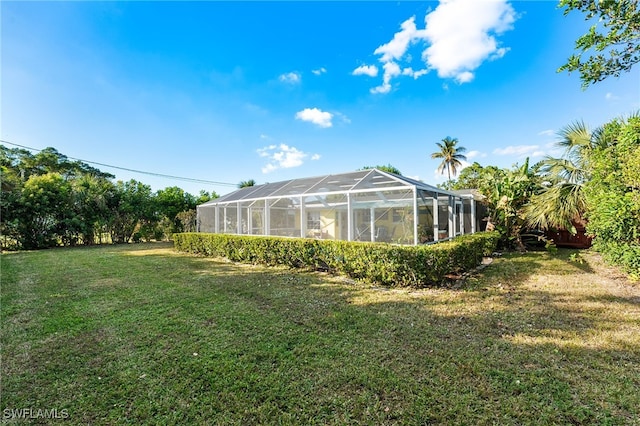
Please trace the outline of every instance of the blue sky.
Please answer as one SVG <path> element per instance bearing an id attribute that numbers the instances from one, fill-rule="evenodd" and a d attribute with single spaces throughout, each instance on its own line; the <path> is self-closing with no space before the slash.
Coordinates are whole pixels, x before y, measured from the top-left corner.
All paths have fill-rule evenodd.
<path id="1" fill-rule="evenodd" d="M 565 17 L 554 1 L 452 0 L 437 2 L 6 2 L 1 2 L 1 139 L 40 149 L 50 146 L 71 157 L 137 170 L 233 184 L 252 178 L 260 183 L 349 171 L 378 164 L 391 164 L 407 175 L 435 185 L 446 178 L 436 173 L 438 162 L 429 156 L 445 136 L 456 137 L 468 151 L 469 162 L 507 167 L 531 157 L 534 161 L 553 153 L 554 132 L 578 119 L 595 126 L 640 109 L 640 69 L 607 80 L 582 91 L 578 75 L 555 72 L 573 50 L 574 42 L 590 25 L 579 12 Z M 201 189 L 225 194 L 234 187 L 185 182 L 99 167 L 123 180 L 137 179 L 157 189 L 175 185 L 195 194 Z"/>

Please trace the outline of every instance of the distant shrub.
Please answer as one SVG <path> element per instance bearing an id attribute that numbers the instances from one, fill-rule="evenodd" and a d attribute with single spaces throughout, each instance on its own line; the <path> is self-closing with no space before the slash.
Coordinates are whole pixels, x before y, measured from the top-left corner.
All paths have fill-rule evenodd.
<path id="1" fill-rule="evenodd" d="M 224 257 L 235 262 L 271 265 L 283 265 L 294 268 L 309 268 L 315 270 L 323 270 L 346 275 L 352 278 L 382 284 L 387 286 L 416 287 L 432 286 L 442 283 L 447 275 L 467 271 L 480 264 L 483 257 L 489 255 L 495 250 L 499 237 L 498 232 L 484 232 L 459 237 L 449 241 L 431 245 L 403 246 L 380 243 L 355 242 L 309 239 L 200 233 L 188 233 L 174 234 L 173 239 L 175 248 L 180 251 L 215 257 Z"/>

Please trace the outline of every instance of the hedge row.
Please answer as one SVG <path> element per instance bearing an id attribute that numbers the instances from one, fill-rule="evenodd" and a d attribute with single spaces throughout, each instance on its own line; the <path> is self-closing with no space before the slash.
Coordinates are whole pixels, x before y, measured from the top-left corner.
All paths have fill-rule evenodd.
<path id="1" fill-rule="evenodd" d="M 174 234 L 174 245 L 177 250 L 212 257 L 224 257 L 235 262 L 272 265 L 284 265 L 297 268 L 309 268 L 347 275 L 352 278 L 378 283 L 388 286 L 399 286 L 422 287 L 442 283 L 446 275 L 470 270 L 481 263 L 483 256 L 489 255 L 495 250 L 499 237 L 497 232 L 485 232 L 459 237 L 453 240 L 432 245 L 410 246 L 400 246 L 381 243 L 355 242 L 309 239 L 198 233 Z"/>

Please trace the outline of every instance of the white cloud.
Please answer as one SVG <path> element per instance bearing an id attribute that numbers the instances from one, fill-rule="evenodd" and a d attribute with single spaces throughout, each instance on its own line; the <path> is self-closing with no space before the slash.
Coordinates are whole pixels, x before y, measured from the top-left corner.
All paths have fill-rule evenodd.
<path id="1" fill-rule="evenodd" d="M 374 65 L 361 65 L 352 72 L 352 75 L 367 75 L 371 77 L 376 77 L 378 74 L 378 68 Z"/>
<path id="2" fill-rule="evenodd" d="M 312 71 L 313 74 L 318 76 L 327 72 L 327 70 L 323 67 L 321 67 L 321 68 L 313 70 Z"/>
<path id="3" fill-rule="evenodd" d="M 416 71 L 411 68 L 412 67 L 408 67 L 403 69 L 402 70 L 402 75 L 404 75 L 412 77 L 415 79 L 417 79 L 422 76 L 427 74 L 429 71 L 428 69 L 424 69 Z"/>
<path id="4" fill-rule="evenodd" d="M 465 155 L 469 161 L 470 160 L 476 158 L 483 158 L 487 157 L 487 154 L 476 150 L 471 150 L 473 151 L 470 151 Z"/>
<path id="5" fill-rule="evenodd" d="M 334 114 L 335 116 L 340 118 L 342 122 L 347 123 L 345 124 L 350 124 L 351 122 L 351 120 L 345 115 L 339 112 L 335 112 Z"/>
<path id="6" fill-rule="evenodd" d="M 270 145 L 268 146 L 257 150 L 259 156 L 264 157 L 268 157 L 269 155 L 268 151 L 271 151 L 276 149 L 277 147 L 277 145 Z"/>
<path id="7" fill-rule="evenodd" d="M 607 92 L 605 96 L 605 99 L 608 101 L 613 101 L 618 100 L 621 98 L 617 96 L 610 92 Z"/>
<path id="8" fill-rule="evenodd" d="M 401 74 L 400 66 L 394 62 L 388 62 L 383 65 L 384 72 L 383 77 L 383 82 L 381 85 L 371 89 L 371 93 L 387 93 L 391 90 L 391 86 L 390 82 L 392 78 L 397 76 Z"/>
<path id="9" fill-rule="evenodd" d="M 473 73 L 468 71 L 465 71 L 455 76 L 455 80 L 460 84 L 471 82 L 474 78 L 475 77 Z"/>
<path id="10" fill-rule="evenodd" d="M 374 52 L 383 64 L 383 82 L 371 90 L 372 93 L 388 93 L 391 89 L 391 80 L 400 75 L 409 76 L 415 79 L 427 74 L 431 70 L 435 70 L 440 78 L 452 79 L 459 84 L 471 82 L 475 77 L 474 71 L 484 62 L 501 58 L 508 52 L 509 48 L 501 47 L 495 37 L 511 29 L 516 19 L 516 13 L 507 0 L 440 0 L 439 5 L 425 16 L 425 29 L 419 29 L 415 23 L 415 16 L 408 19 L 401 24 L 401 28 L 388 43 L 379 46 Z M 400 69 L 399 63 L 409 64 L 413 57 L 408 51 L 412 45 L 420 45 L 422 49 L 422 59 L 426 68 L 414 71 L 412 67 L 403 65 L 402 72 L 395 72 L 395 68 Z M 377 67 L 374 74 L 370 67 L 362 66 L 353 71 L 353 75 L 368 75 L 373 77 L 377 75 Z"/>
<path id="11" fill-rule="evenodd" d="M 299 150 L 297 148 L 283 144 L 278 145 L 271 145 L 257 150 L 258 155 L 269 160 L 267 164 L 262 168 L 262 172 L 266 174 L 281 168 L 292 168 L 301 166 L 306 158 L 309 157 L 309 154 Z M 314 154 L 310 156 L 312 160 L 316 160 L 320 159 L 320 154 Z"/>
<path id="12" fill-rule="evenodd" d="M 288 72 L 290 73 L 283 74 L 278 77 L 279 81 L 288 84 L 292 84 L 292 85 L 301 83 L 301 74 L 297 72 Z"/>
<path id="13" fill-rule="evenodd" d="M 431 69 L 435 69 L 441 78 L 454 78 L 460 83 L 468 82 L 473 75 L 473 71 L 479 67 L 485 60 L 493 60 L 504 56 L 508 49 L 499 47 L 495 36 L 511 29 L 516 17 L 515 11 L 507 0 L 442 0 L 437 8 L 425 17 L 426 37 L 430 45 L 423 53 L 423 59 Z"/>
<path id="14" fill-rule="evenodd" d="M 296 113 L 295 118 L 303 121 L 307 121 L 317 125 L 324 128 L 332 127 L 332 122 L 333 114 L 321 110 L 317 108 L 305 108 L 305 109 Z"/>
<path id="15" fill-rule="evenodd" d="M 424 30 L 418 30 L 415 24 L 415 16 L 410 18 L 401 24 L 401 30 L 395 34 L 391 41 L 378 47 L 373 53 L 382 55 L 379 60 L 384 63 L 387 63 L 392 61 L 401 59 L 405 54 L 411 43 L 413 43 L 425 37 Z"/>
<path id="16" fill-rule="evenodd" d="M 546 129 L 548 130 L 544 130 L 538 133 L 539 136 L 546 136 L 548 137 L 557 135 L 555 131 L 551 129 Z"/>
<path id="17" fill-rule="evenodd" d="M 516 146 L 508 146 L 504 148 L 498 148 L 493 151 L 494 154 L 499 155 L 508 155 L 521 157 L 528 156 L 540 156 L 545 154 L 540 150 L 540 145 L 520 145 Z"/>

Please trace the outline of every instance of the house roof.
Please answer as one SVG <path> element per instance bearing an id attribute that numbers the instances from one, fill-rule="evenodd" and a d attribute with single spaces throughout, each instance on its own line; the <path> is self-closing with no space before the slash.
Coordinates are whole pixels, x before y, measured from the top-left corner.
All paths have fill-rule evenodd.
<path id="1" fill-rule="evenodd" d="M 258 199 L 288 197 L 304 195 L 313 195 L 352 192 L 363 192 L 393 189 L 407 189 L 414 188 L 446 195 L 454 195 L 452 192 L 437 188 L 419 181 L 377 169 L 367 169 L 358 171 L 314 177 L 294 179 L 242 188 L 201 205 L 203 206 L 240 201 L 250 201 Z"/>

